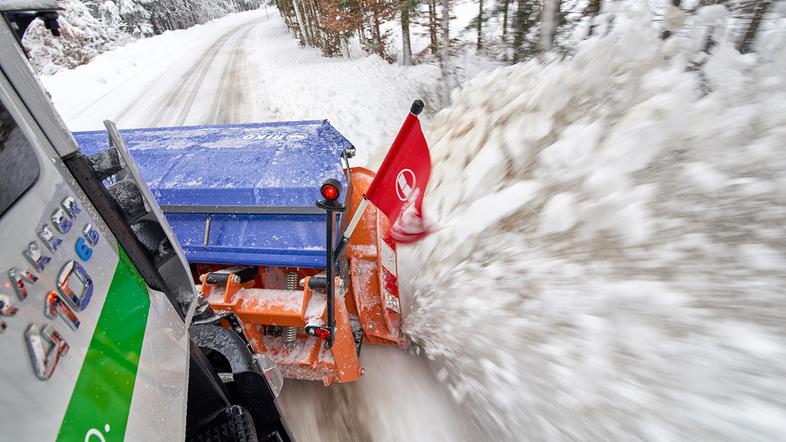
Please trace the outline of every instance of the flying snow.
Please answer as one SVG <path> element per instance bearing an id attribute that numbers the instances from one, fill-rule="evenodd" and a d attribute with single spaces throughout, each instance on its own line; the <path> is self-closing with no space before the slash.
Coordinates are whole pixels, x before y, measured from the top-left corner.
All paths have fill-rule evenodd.
<path id="1" fill-rule="evenodd" d="M 435 362 L 439 376 L 493 438 L 549 440 L 779 440 L 786 434 L 786 158 L 786 52 L 741 55 L 720 37 L 708 55 L 689 32 L 662 41 L 645 8 L 619 12 L 613 21 L 599 16 L 596 36 L 580 43 L 574 56 L 549 62 L 535 60 L 480 75 L 452 94 L 452 106 L 438 114 L 427 132 L 434 168 L 423 211 L 435 225 L 435 233 L 414 247 L 401 247 L 402 289 L 411 299 L 404 326 L 416 347 Z M 713 6 L 690 18 L 668 17 L 669 25 L 678 28 L 684 19 L 723 22 L 723 7 Z"/>

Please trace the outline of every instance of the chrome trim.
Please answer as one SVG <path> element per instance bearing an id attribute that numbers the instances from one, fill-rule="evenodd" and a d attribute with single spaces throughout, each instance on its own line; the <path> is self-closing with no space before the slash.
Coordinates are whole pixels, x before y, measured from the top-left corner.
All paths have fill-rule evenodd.
<path id="1" fill-rule="evenodd" d="M 25 283 L 34 284 L 38 281 L 38 277 L 33 273 L 15 268 L 11 268 L 8 272 L 9 277 L 14 286 L 16 292 L 19 299 L 23 301 L 27 298 L 27 287 Z"/>
<path id="2" fill-rule="evenodd" d="M 36 377 L 41 380 L 46 380 L 51 377 L 61 357 L 67 353 L 69 346 L 63 337 L 50 325 L 46 325 L 42 328 L 35 324 L 31 324 L 25 332 L 25 337 Z"/>
<path id="3" fill-rule="evenodd" d="M 51 252 L 55 252 L 63 242 L 60 238 L 56 237 L 54 233 L 51 228 L 47 225 L 43 225 L 41 229 L 38 233 L 38 236 L 44 244 Z"/>
<path id="4" fill-rule="evenodd" d="M 95 246 L 98 242 L 100 237 L 98 230 L 95 229 L 92 224 L 88 223 L 83 227 L 82 234 L 85 239 L 91 246 Z"/>
<path id="5" fill-rule="evenodd" d="M 93 281 L 84 268 L 75 260 L 71 260 L 63 266 L 58 276 L 57 282 L 58 290 L 70 303 L 77 311 L 82 311 L 89 305 L 93 291 Z M 70 285 L 73 280 L 74 275 L 82 285 L 82 289 L 79 294 L 75 293 L 72 289 Z"/>
<path id="6" fill-rule="evenodd" d="M 52 213 L 51 220 L 53 224 L 59 232 L 65 234 L 69 232 L 73 226 L 73 223 L 70 218 L 66 215 L 66 211 L 60 207 Z"/>
<path id="7" fill-rule="evenodd" d="M 324 215 L 324 210 L 310 206 L 269 206 L 247 205 L 161 205 L 161 210 L 166 214 L 228 214 L 279 215 Z"/>
<path id="8" fill-rule="evenodd" d="M 27 249 L 23 253 L 24 257 L 28 260 L 35 269 L 40 272 L 44 271 L 47 264 L 51 261 L 51 257 L 42 254 L 40 247 L 36 241 L 29 242 Z"/>
<path id="9" fill-rule="evenodd" d="M 75 218 L 77 214 L 81 212 L 81 209 L 78 204 L 76 200 L 73 196 L 69 196 L 62 200 L 61 205 L 71 219 Z"/>
<path id="10" fill-rule="evenodd" d="M 44 312 L 49 319 L 55 319 L 59 315 L 73 331 L 79 329 L 80 322 L 76 314 L 69 304 L 65 299 L 61 293 L 53 290 L 46 294 Z"/>

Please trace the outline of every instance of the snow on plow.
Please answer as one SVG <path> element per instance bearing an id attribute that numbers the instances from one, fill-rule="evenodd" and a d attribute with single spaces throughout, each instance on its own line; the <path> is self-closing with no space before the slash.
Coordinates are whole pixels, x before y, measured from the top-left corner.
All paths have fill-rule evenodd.
<path id="1" fill-rule="evenodd" d="M 325 384 L 355 381 L 363 374 L 358 357 L 363 343 L 405 346 L 400 330 L 400 314 L 395 243 L 383 237 L 390 224 L 385 214 L 373 207 L 364 211 L 363 196 L 375 176 L 370 170 L 348 166 L 355 148 L 326 121 L 297 122 L 121 130 L 128 148 L 181 245 L 198 281 L 194 281 L 206 302 L 194 320 L 218 323 L 241 333 L 254 352 L 273 359 L 285 377 L 321 381 Z M 83 152 L 91 154 L 107 148 L 104 131 L 74 133 Z M 346 245 L 337 240 L 360 208 L 362 215 Z"/>

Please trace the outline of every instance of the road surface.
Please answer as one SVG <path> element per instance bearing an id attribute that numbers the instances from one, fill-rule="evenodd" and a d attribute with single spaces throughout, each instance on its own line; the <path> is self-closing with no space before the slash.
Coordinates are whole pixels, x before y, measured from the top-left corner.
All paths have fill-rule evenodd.
<path id="1" fill-rule="evenodd" d="M 245 14 L 249 19 L 203 35 L 186 45 L 135 63 L 143 64 L 133 74 L 114 80 L 114 84 L 78 104 L 73 97 L 66 103 L 55 101 L 71 129 L 99 128 L 103 118 L 113 119 L 120 128 L 239 123 L 277 118 L 274 102 L 262 107 L 250 99 L 248 93 L 258 80 L 249 57 L 263 57 L 258 48 L 267 40 L 266 33 L 281 34 L 280 21 L 267 21 L 264 14 Z M 302 441 L 467 441 L 480 439 L 470 427 L 468 414 L 452 400 L 444 387 L 435 379 L 424 359 L 397 348 L 365 345 L 361 355 L 361 362 L 366 371 L 362 380 L 349 384 L 336 384 L 326 388 L 321 383 L 287 380 L 279 400 L 295 438 Z"/>
<path id="2" fill-rule="evenodd" d="M 95 126 L 96 114 L 100 113 L 116 122 L 119 127 L 159 127 L 204 124 L 222 124 L 248 122 L 253 120 L 257 114 L 247 94 L 251 87 L 248 53 L 254 49 L 249 44 L 258 40 L 255 35 L 265 23 L 258 16 L 244 23 L 226 28 L 215 34 L 200 39 L 189 46 L 182 47 L 154 60 L 146 67 L 70 114 L 66 111 L 64 116 L 71 127 Z"/>

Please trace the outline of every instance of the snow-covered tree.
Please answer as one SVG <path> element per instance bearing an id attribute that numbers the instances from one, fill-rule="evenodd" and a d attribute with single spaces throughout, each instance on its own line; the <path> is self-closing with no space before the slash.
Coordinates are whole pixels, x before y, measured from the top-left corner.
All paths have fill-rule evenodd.
<path id="1" fill-rule="evenodd" d="M 62 38 L 53 37 L 40 21 L 34 21 L 25 36 L 23 43 L 32 57 L 31 61 L 35 69 L 42 74 L 51 74 L 63 68 L 71 68 L 85 63 L 100 53 L 139 38 L 161 33 L 167 30 L 186 28 L 230 13 L 258 8 L 263 0 L 82 0 L 62 0 L 59 5 L 64 9 L 59 12 Z"/>
<path id="2" fill-rule="evenodd" d="M 42 74 L 52 74 L 62 67 L 73 67 L 87 62 L 101 52 L 128 41 L 129 37 L 123 28 L 118 11 L 113 2 L 98 3 L 89 1 L 66 0 L 61 3 L 64 9 L 60 14 L 61 37 L 53 37 L 40 21 L 33 21 L 23 41 L 31 55 L 34 67 Z"/>

